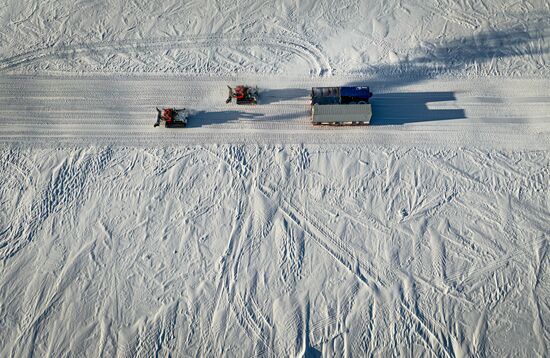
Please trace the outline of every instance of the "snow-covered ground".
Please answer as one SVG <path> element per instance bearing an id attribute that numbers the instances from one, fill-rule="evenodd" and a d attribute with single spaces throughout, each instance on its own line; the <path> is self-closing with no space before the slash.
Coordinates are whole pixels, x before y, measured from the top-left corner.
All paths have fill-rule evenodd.
<path id="1" fill-rule="evenodd" d="M 6 0 L 0 7 L 0 356 L 348 356 L 548 356 L 550 348 L 550 189 L 550 4 L 546 1 L 369 1 L 346 0 L 224 1 L 70 1 Z M 312 127 L 309 122 L 308 89 L 318 85 L 370 85 L 374 94 L 371 127 Z M 156 106 L 186 106 L 192 111 L 188 129 L 153 128 Z M 226 84 L 251 83 L 261 88 L 261 103 L 253 108 L 225 104 Z"/>

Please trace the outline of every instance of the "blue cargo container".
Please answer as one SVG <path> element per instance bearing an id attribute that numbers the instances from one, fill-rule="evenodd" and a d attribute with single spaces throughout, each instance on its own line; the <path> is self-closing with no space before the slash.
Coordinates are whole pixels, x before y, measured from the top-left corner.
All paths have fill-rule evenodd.
<path id="1" fill-rule="evenodd" d="M 372 96 L 369 87 L 314 87 L 311 94 L 312 104 L 326 105 L 331 104 L 367 104 Z"/>
<path id="2" fill-rule="evenodd" d="M 340 95 L 343 99 L 343 97 L 353 98 L 358 100 L 362 100 L 368 102 L 369 98 L 373 95 L 370 91 L 369 87 L 341 87 L 340 91 Z"/>

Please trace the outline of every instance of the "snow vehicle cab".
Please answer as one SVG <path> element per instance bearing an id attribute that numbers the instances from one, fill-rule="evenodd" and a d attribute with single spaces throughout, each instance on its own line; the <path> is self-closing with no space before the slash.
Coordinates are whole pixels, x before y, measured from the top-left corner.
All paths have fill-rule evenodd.
<path id="1" fill-rule="evenodd" d="M 180 127 L 186 127 L 188 119 L 189 113 L 185 108 L 181 109 L 169 108 L 164 108 L 161 110 L 158 108 L 156 108 L 157 112 L 157 121 L 155 122 L 154 127 L 159 126 L 161 122 L 164 122 L 165 127 L 169 128 Z"/>
<path id="2" fill-rule="evenodd" d="M 372 97 L 369 87 L 313 87 L 311 93 L 312 123 L 316 125 L 320 124 L 335 125 L 354 125 L 369 124 L 372 116 L 371 105 L 368 100 Z"/>
<path id="3" fill-rule="evenodd" d="M 230 103 L 234 98 L 237 105 L 248 104 L 257 104 L 258 100 L 258 87 L 252 87 L 243 85 L 239 85 L 234 88 L 227 86 L 229 90 L 229 94 L 226 103 Z"/>

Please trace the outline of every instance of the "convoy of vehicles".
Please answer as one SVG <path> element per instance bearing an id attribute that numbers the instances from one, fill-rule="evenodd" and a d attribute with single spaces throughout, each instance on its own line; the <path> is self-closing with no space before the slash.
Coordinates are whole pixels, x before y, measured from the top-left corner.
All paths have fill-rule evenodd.
<path id="1" fill-rule="evenodd" d="M 369 124 L 372 116 L 372 112 L 371 105 L 369 101 L 373 94 L 368 87 L 313 87 L 311 91 L 311 120 L 313 125 L 364 125 Z M 161 122 L 165 122 L 165 127 L 171 128 L 176 127 L 186 127 L 189 115 L 189 113 L 186 109 L 164 108 L 161 110 L 157 108 L 157 120 L 153 127 L 159 126 Z M 237 105 L 258 105 L 259 95 L 258 87 L 254 87 L 243 85 L 238 85 L 233 88 L 228 86 L 229 92 L 226 103 L 230 103 L 234 99 Z"/>

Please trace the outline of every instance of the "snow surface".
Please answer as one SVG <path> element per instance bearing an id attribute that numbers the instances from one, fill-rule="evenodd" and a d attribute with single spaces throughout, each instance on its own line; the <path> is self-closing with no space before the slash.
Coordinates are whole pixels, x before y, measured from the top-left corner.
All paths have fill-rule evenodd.
<path id="1" fill-rule="evenodd" d="M 426 1 L 289 0 L 281 1 L 71 1 L 5 0 L 0 6 L 0 356 L 384 356 L 549 356 L 550 335 L 550 190 L 550 3 L 536 0 Z M 314 127 L 309 124 L 308 88 L 324 85 L 369 85 L 374 93 L 372 125 L 361 127 Z M 178 130 L 153 127 L 157 105 L 190 108 L 189 128 Z M 259 106 L 224 105 L 228 84 L 257 84 L 262 92 Z"/>

